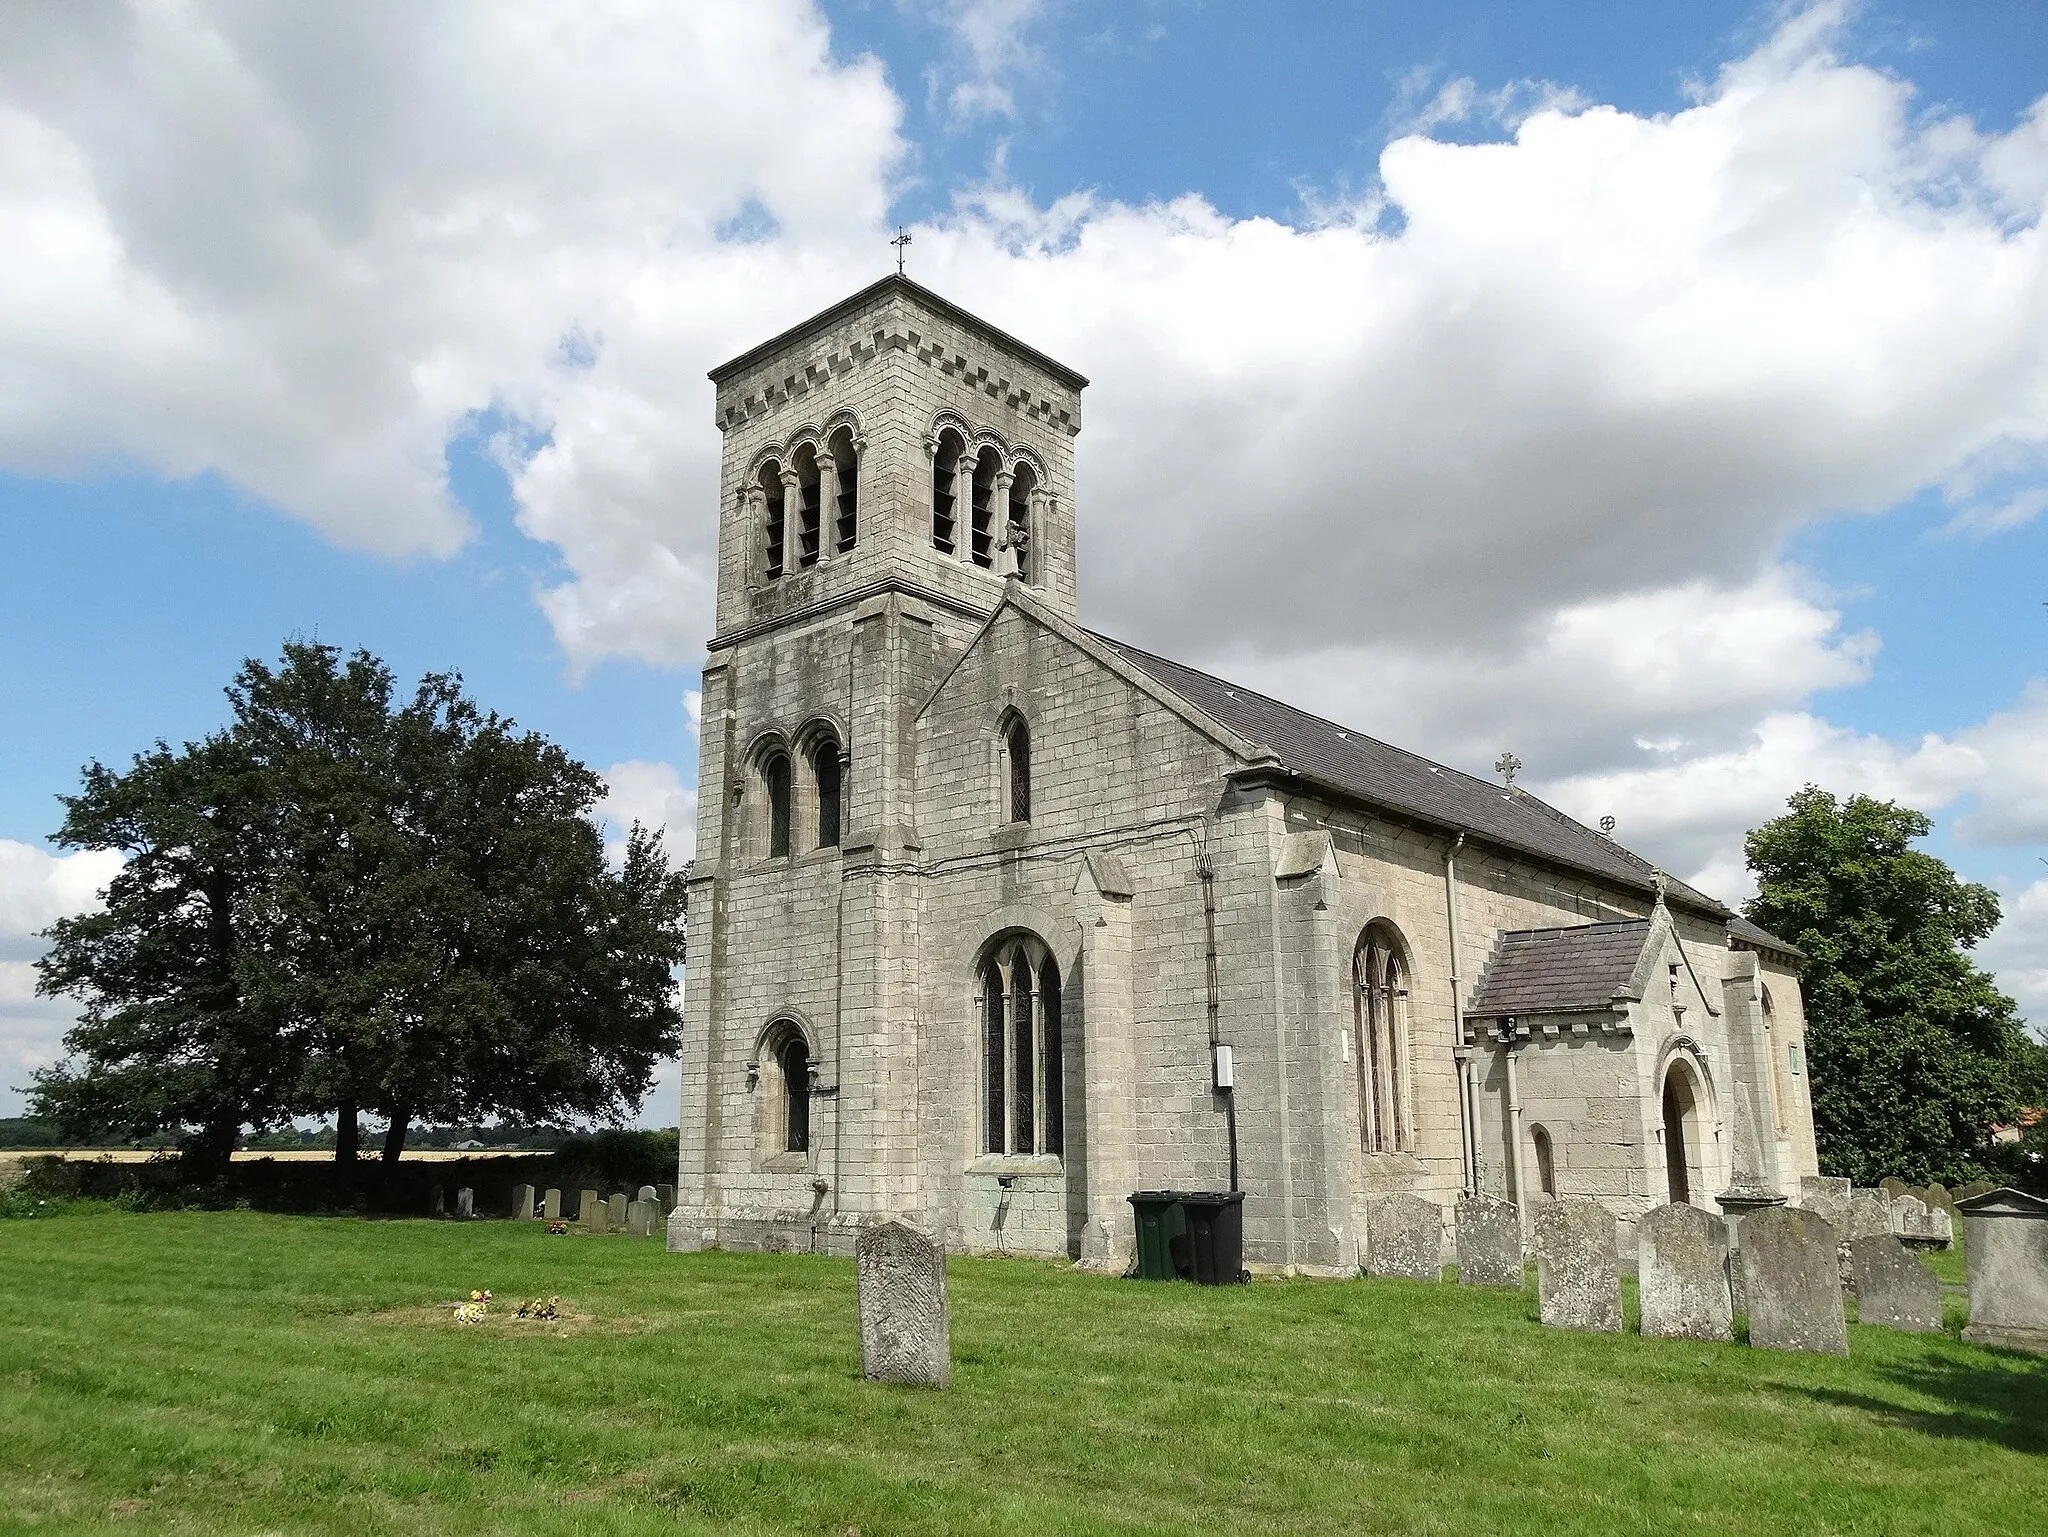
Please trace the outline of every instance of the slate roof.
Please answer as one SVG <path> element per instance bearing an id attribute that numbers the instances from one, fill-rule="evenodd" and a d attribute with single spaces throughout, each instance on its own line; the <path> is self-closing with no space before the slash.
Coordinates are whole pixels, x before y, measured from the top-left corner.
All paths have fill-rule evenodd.
<path id="1" fill-rule="evenodd" d="M 1485 841 L 1644 892 L 1655 890 L 1655 868 L 1617 843 L 1521 790 L 1513 793 L 1185 665 L 1158 657 L 1091 631 L 1093 638 L 1240 736 L 1272 750 L 1289 773 L 1321 783 L 1358 800 Z M 1667 901 L 1719 918 L 1730 916 L 1729 908 L 1678 880 L 1669 880 Z"/>
<path id="2" fill-rule="evenodd" d="M 1505 932 L 1498 936 L 1467 1013 L 1472 1017 L 1497 1018 L 1506 1016 L 1610 1011 L 1617 996 L 1634 997 L 1630 986 L 1653 922 L 1647 919 Z"/>
<path id="3" fill-rule="evenodd" d="M 1756 947 L 1773 949 L 1803 960 L 1806 954 L 1797 947 L 1771 933 L 1738 913 L 1727 920 L 1727 925 L 1731 938 Z"/>

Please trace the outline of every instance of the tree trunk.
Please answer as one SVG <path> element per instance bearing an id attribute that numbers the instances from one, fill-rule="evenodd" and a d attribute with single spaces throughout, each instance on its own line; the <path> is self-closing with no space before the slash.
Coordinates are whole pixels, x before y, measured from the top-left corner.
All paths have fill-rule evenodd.
<path id="1" fill-rule="evenodd" d="M 241 1128 L 238 1123 L 214 1122 L 205 1126 L 197 1137 L 187 1142 L 181 1150 L 181 1160 L 186 1167 L 188 1180 L 193 1183 L 210 1185 L 224 1182 L 230 1173 L 234 1144 Z"/>
<path id="2" fill-rule="evenodd" d="M 390 1113 L 389 1125 L 384 1138 L 381 1157 L 383 1164 L 392 1164 L 399 1160 L 403 1149 L 412 1114 L 409 1107 L 398 1107 Z"/>
<path id="3" fill-rule="evenodd" d="M 339 1106 L 338 1113 L 335 1159 L 338 1165 L 350 1172 L 351 1180 L 359 1150 L 360 1138 L 357 1106 L 352 1102 L 344 1102 Z"/>

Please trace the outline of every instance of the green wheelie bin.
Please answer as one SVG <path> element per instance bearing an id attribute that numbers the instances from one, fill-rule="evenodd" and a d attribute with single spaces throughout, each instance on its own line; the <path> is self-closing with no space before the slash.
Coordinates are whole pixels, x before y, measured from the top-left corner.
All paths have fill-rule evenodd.
<path id="1" fill-rule="evenodd" d="M 1169 1190 L 1135 1192 L 1127 1198 L 1133 1207 L 1136 1230 L 1139 1278 L 1149 1280 L 1173 1280 L 1187 1277 L 1191 1271 L 1186 1216 L 1182 1204 L 1183 1192 Z"/>

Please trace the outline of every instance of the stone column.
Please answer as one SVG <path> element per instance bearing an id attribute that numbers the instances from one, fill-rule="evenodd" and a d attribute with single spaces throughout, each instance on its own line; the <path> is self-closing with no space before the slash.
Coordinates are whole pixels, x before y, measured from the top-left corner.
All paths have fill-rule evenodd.
<path id="1" fill-rule="evenodd" d="M 1014 472 L 1010 467 L 999 468 L 994 477 L 990 508 L 990 523 L 993 542 L 994 569 L 998 575 L 1007 576 L 1018 574 L 1016 552 L 1010 547 L 1006 536 L 1009 514 L 1010 493 L 1014 483 Z"/>
<path id="2" fill-rule="evenodd" d="M 784 498 L 783 519 L 783 569 L 785 573 L 799 569 L 801 549 L 801 523 L 802 501 L 800 476 L 792 464 L 785 464 L 781 471 Z M 820 542 L 822 547 L 822 508 Z"/>
<path id="3" fill-rule="evenodd" d="M 971 559 L 973 522 L 973 483 L 977 458 L 971 449 L 963 449 L 956 462 L 955 497 L 955 553 L 961 559 Z"/>

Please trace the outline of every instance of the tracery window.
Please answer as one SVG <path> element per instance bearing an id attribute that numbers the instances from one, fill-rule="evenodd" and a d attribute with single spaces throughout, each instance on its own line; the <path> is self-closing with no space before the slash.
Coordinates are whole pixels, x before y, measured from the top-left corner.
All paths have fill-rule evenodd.
<path id="1" fill-rule="evenodd" d="M 982 1031 L 984 1070 L 984 1150 L 996 1154 L 1061 1154 L 1063 1150 L 1063 1062 L 1060 973 L 1055 959 L 1035 935 L 1014 933 L 997 941 L 978 968 L 976 1010 Z"/>
<path id="2" fill-rule="evenodd" d="M 1366 930 L 1354 950 L 1352 966 L 1362 1117 L 1362 1144 L 1367 1152 L 1411 1151 L 1414 1138 L 1406 1103 L 1406 1010 L 1408 987 L 1400 950 L 1384 926 L 1376 924 Z"/>
<path id="3" fill-rule="evenodd" d="M 1009 822 L 1029 822 L 1031 818 L 1031 755 L 1028 729 L 1022 717 L 1012 714 L 1003 728 L 1003 755 L 1005 767 L 1005 801 Z"/>
<path id="4" fill-rule="evenodd" d="M 790 759 L 780 747 L 770 750 L 762 759 L 760 772 L 767 802 L 768 820 L 768 857 L 787 857 L 791 851 L 791 824 L 792 777 Z"/>

